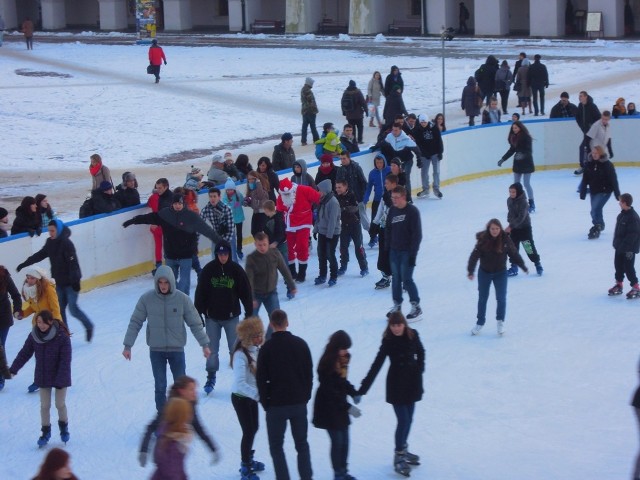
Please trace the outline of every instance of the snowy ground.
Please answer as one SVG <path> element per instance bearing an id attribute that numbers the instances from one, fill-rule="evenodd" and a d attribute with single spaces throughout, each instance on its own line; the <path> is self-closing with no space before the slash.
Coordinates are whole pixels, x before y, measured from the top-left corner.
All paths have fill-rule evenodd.
<path id="1" fill-rule="evenodd" d="M 418 406 L 409 444 L 425 460 L 413 478 L 452 479 L 626 478 L 637 447 L 636 426 L 628 403 L 637 378 L 638 303 L 607 296 L 606 291 L 613 283 L 611 238 L 618 207 L 612 199 L 606 207 L 607 229 L 599 241 L 585 240 L 590 223 L 588 203 L 577 200 L 576 181 L 568 171 L 536 172 L 533 181 L 539 213 L 534 217 L 534 233 L 546 271 L 542 278 L 521 275 L 510 281 L 506 335 L 497 339 L 491 320 L 479 338 L 468 334 L 475 321 L 476 285 L 466 279 L 465 267 L 476 234 L 492 216 L 505 220 L 508 175 L 446 187 L 444 201 L 420 200 L 425 235 L 416 275 L 426 319 L 416 325 L 428 351 L 425 398 Z M 191 159 L 174 166 L 157 159 L 196 149 L 215 150 L 257 137 L 269 140 L 233 150 L 238 153 L 270 152 L 282 131 L 299 129 L 299 89 L 308 74 L 316 79 L 314 89 L 321 112 L 317 121 L 341 123 L 339 96 L 351 77 L 364 89 L 373 69 L 386 74 L 391 64 L 400 65 L 405 80 L 407 109 L 432 115 L 441 110 L 440 59 L 432 41 L 407 41 L 394 44 L 374 40 L 341 38 L 353 50 L 316 48 L 318 39 L 304 36 L 295 48 L 168 47 L 168 64 L 157 87 L 145 73 L 146 47 L 36 43 L 36 51 L 26 52 L 22 43 L 6 43 L 0 50 L 1 131 L 0 198 L 17 197 L 45 187 L 54 205 L 71 190 L 74 171 L 86 172 L 88 155 L 99 151 L 117 178 L 125 169 L 148 168 L 154 178 L 173 172 L 172 183 L 181 182 Z M 88 346 L 75 319 L 73 379 L 68 401 L 72 439 L 69 445 L 78 478 L 148 478 L 152 469 L 141 470 L 135 459 L 141 432 L 153 413 L 153 381 L 143 337 L 138 339 L 131 364 L 122 359 L 122 338 L 137 297 L 152 285 L 149 275 L 81 295 L 81 305 L 97 325 L 95 341 Z M 640 49 L 637 43 L 480 40 L 447 43 L 447 116 L 450 129 L 464 124 L 458 105 L 462 85 L 490 52 L 513 63 L 518 51 L 541 52 L 551 74 L 547 111 L 564 89 L 577 101 L 577 91 L 587 88 L 602 109 L 610 107 L 619 95 L 637 102 L 638 83 L 635 65 Z M 375 251 L 369 254 L 371 277 L 358 279 L 353 260 L 347 275 L 331 290 L 303 284 L 295 301 L 282 303 L 290 314 L 292 331 L 309 341 L 316 362 L 330 333 L 345 328 L 354 340 L 351 380 L 358 385 L 376 353 L 390 301 L 389 291 L 375 292 Z M 44 452 L 34 448 L 39 432 L 39 397 L 26 394 L 33 370 L 33 361 L 1 393 L 5 413 L 0 429 L 4 441 L 0 478 L 26 478 L 35 472 Z M 364 415 L 351 427 L 351 472 L 360 479 L 395 478 L 391 465 L 395 419 L 385 400 L 382 373 L 362 405 Z M 197 441 L 187 463 L 191 479 L 237 478 L 240 432 L 229 398 L 232 373 L 224 367 L 213 395 L 200 401 L 200 416 L 223 449 L 223 462 L 212 468 L 203 445 Z M 316 478 L 331 478 L 327 434 L 310 427 L 310 441 Z M 190 340 L 186 370 L 202 382 L 205 372 L 200 350 Z M 28 320 L 11 328 L 7 348 L 11 361 L 29 332 Z M 619 169 L 620 187 L 638 197 L 639 174 L 633 169 Z M 257 455 L 268 464 L 262 479 L 273 478 L 263 421 L 256 442 Z M 69 73 L 72 78 L 16 75 L 20 71 Z M 295 465 L 292 443 L 287 445 L 290 467 Z M 318 269 L 312 256 L 309 278 Z M 496 305 L 490 300 L 488 319 Z M 321 305 L 336 305 L 329 313 Z"/>
<path id="2" fill-rule="evenodd" d="M 417 408 L 409 445 L 425 460 L 414 472 L 414 478 L 455 479 L 626 478 L 637 447 L 637 433 L 629 402 L 637 377 L 638 302 L 605 295 L 613 280 L 611 237 L 618 206 L 612 199 L 605 209 L 607 228 L 597 242 L 585 239 L 590 223 L 588 202 L 580 202 L 575 191 L 576 180 L 566 171 L 537 172 L 532 179 L 539 211 L 533 218 L 534 233 L 545 270 L 543 277 L 521 275 L 509 281 L 506 334 L 498 339 L 492 317 L 496 304 L 490 299 L 487 326 L 478 338 L 468 334 L 475 321 L 476 283 L 466 280 L 466 263 L 477 232 L 491 216 L 505 220 L 507 189 L 512 180 L 510 174 L 446 187 L 444 201 L 419 200 L 425 232 L 416 275 L 426 317 L 416 325 L 427 348 L 426 395 Z M 74 355 L 73 370 L 74 385 L 68 395 L 71 435 L 70 449 L 78 478 L 142 478 L 152 471 L 139 468 L 135 457 L 141 432 L 153 413 L 153 381 L 143 334 L 137 339 L 131 364 L 121 358 L 122 341 L 131 312 L 139 295 L 152 285 L 149 275 L 81 295 L 81 305 L 97 325 L 94 343 L 85 344 L 80 324 L 72 319 Z M 336 288 L 316 287 L 307 281 L 294 301 L 280 300 L 291 317 L 291 330 L 309 342 L 316 363 L 328 336 L 337 329 L 346 329 L 353 338 L 351 380 L 358 385 L 376 354 L 390 301 L 390 291 L 374 291 L 376 253 L 369 250 L 370 277 L 359 279 L 354 261 Z M 33 361 L 1 393 L 6 414 L 0 425 L 0 438 L 12 438 L 3 448 L 4 460 L 0 465 L 0 478 L 27 478 L 44 454 L 34 446 L 39 433 L 39 397 L 25 393 L 33 371 Z M 350 464 L 352 473 L 360 479 L 395 478 L 391 465 L 395 419 L 391 407 L 384 402 L 384 371 L 362 403 L 363 416 L 352 424 Z M 200 415 L 224 452 L 222 463 L 211 468 L 204 445 L 197 441 L 188 461 L 190 479 L 237 478 L 240 431 L 230 400 L 231 371 L 226 365 L 220 372 L 215 393 L 200 400 Z M 311 427 L 309 433 L 315 478 L 331 478 L 327 433 Z M 200 350 L 190 338 L 186 372 L 203 381 L 205 372 Z M 7 349 L 12 360 L 28 333 L 31 322 L 24 321 L 11 328 Z M 257 455 L 268 463 L 263 479 L 273 478 L 263 420 L 256 442 Z M 619 171 L 621 189 L 633 191 L 640 180 L 640 172 L 625 167 Z M 287 442 L 289 465 L 295 466 L 293 445 Z M 316 256 L 312 256 L 308 278 L 316 276 Z M 53 446 L 61 445 L 54 435 Z"/>

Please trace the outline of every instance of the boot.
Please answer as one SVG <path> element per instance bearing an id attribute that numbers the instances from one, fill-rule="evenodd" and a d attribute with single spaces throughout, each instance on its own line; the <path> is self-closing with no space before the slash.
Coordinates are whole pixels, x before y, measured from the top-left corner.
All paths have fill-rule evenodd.
<path id="1" fill-rule="evenodd" d="M 213 391 L 216 383 L 216 374 L 215 372 L 213 373 L 209 373 L 207 377 L 207 379 L 204 386 L 204 390 L 207 396 L 208 395 Z"/>
<path id="2" fill-rule="evenodd" d="M 405 456 L 406 462 L 410 465 L 416 465 L 414 466 L 420 465 L 420 457 L 417 455 L 409 452 L 408 449 L 408 445 L 405 445 L 404 452 L 405 450 Z"/>
<path id="3" fill-rule="evenodd" d="M 0 376 L 3 380 L 6 379 L 11 379 L 11 374 L 9 370 L 4 347 L 0 344 Z"/>
<path id="4" fill-rule="evenodd" d="M 49 425 L 47 426 L 42 426 L 41 430 L 42 434 L 38 440 L 37 443 L 39 447 L 43 447 L 47 444 L 50 439 L 51 435 L 51 426 Z"/>
<path id="5" fill-rule="evenodd" d="M 298 273 L 296 277 L 295 276 L 295 281 L 298 283 L 303 283 L 306 279 L 307 264 L 300 264 L 298 269 Z"/>
<path id="6" fill-rule="evenodd" d="M 371 118 L 369 124 L 370 127 L 375 127 L 373 118 Z"/>
<path id="7" fill-rule="evenodd" d="M 253 470 L 253 471 L 257 472 L 264 471 L 265 469 L 265 464 L 262 462 L 258 461 L 254 459 L 254 455 L 255 451 L 253 449 L 251 452 L 251 466 Z"/>
<path id="8" fill-rule="evenodd" d="M 409 465 L 406 460 L 406 451 L 396 451 L 394 455 L 394 471 L 406 477 L 410 477 L 411 469 Z"/>
<path id="9" fill-rule="evenodd" d="M 70 435 L 68 429 L 68 422 L 58 421 L 58 423 L 60 431 L 60 435 L 61 439 L 65 444 L 69 441 L 70 437 Z"/>
<path id="10" fill-rule="evenodd" d="M 535 203 L 533 199 L 529 199 L 528 201 L 529 205 L 529 213 L 535 213 Z"/>
<path id="11" fill-rule="evenodd" d="M 289 269 L 291 273 L 293 279 L 295 280 L 297 276 L 296 266 L 295 262 L 293 263 L 289 263 Z"/>
<path id="12" fill-rule="evenodd" d="M 242 461 L 241 466 L 239 471 L 241 475 L 241 480 L 259 480 L 259 476 L 257 475 L 256 475 L 251 463 L 249 462 L 247 463 L 243 462 Z"/>

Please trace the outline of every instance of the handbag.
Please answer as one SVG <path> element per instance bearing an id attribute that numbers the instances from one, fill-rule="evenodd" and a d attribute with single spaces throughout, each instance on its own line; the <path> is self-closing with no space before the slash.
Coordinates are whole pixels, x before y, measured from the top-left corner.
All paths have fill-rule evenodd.
<path id="1" fill-rule="evenodd" d="M 517 92 L 521 90 L 522 85 L 520 80 L 517 80 L 514 85 L 513 90 Z"/>
<path id="2" fill-rule="evenodd" d="M 153 74 L 154 72 L 153 65 L 149 64 L 147 67 L 147 74 Z"/>

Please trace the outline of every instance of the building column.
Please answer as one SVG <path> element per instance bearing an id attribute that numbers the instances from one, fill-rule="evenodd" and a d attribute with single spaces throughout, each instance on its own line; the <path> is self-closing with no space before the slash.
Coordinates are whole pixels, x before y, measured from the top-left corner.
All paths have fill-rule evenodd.
<path id="1" fill-rule="evenodd" d="M 441 33 L 443 28 L 451 28 L 458 29 L 458 14 L 459 2 L 450 0 L 431 0 L 426 2 L 427 33 L 431 35 L 437 35 Z"/>
<path id="2" fill-rule="evenodd" d="M 0 10 L 3 19 L 5 23 L 5 30 L 17 28 L 18 26 L 18 22 L 16 4 L 16 0 L 0 0 Z"/>
<path id="3" fill-rule="evenodd" d="M 285 29 L 286 33 L 303 33 L 316 32 L 318 23 L 322 20 L 321 2 L 318 0 L 286 0 L 286 18 Z"/>
<path id="4" fill-rule="evenodd" d="M 99 0 L 99 7 L 100 29 L 103 30 L 123 30 L 128 27 L 127 20 L 127 4 L 126 0 Z"/>
<path id="5" fill-rule="evenodd" d="M 588 12 L 602 12 L 603 18 L 603 24 L 604 36 L 609 38 L 624 37 L 624 2 L 621 0 L 589 0 L 588 7 Z"/>
<path id="6" fill-rule="evenodd" d="M 66 19 L 65 0 L 42 0 L 41 3 L 42 25 L 43 30 L 56 30 L 65 28 L 67 24 Z"/>
<path id="7" fill-rule="evenodd" d="M 564 14 L 566 5 L 566 0 L 536 0 L 530 2 L 530 36 L 535 37 L 555 37 L 564 36 L 565 30 Z"/>
<path id="8" fill-rule="evenodd" d="M 165 31 L 183 31 L 192 29 L 193 27 L 191 11 L 191 0 L 164 0 L 164 27 Z"/>
<path id="9" fill-rule="evenodd" d="M 508 0 L 483 0 L 482 2 L 474 1 L 474 15 L 475 19 L 473 27 L 475 35 L 489 35 L 493 36 L 500 35 L 507 35 L 509 32 L 509 11 Z"/>

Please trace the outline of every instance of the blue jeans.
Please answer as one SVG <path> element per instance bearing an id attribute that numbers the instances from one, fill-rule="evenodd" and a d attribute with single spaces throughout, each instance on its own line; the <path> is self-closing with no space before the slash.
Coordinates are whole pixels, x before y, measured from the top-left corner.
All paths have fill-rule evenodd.
<path id="1" fill-rule="evenodd" d="M 66 316 L 66 308 L 69 307 L 71 315 L 79 320 L 85 328 L 88 331 L 93 329 L 93 324 L 85 313 L 78 307 L 77 302 L 79 293 L 74 290 L 71 286 L 62 286 L 56 285 L 56 290 L 63 322 L 68 326 L 69 325 Z"/>
<path id="2" fill-rule="evenodd" d="M 591 208 L 591 212 L 592 223 L 595 225 L 601 225 L 603 228 L 605 224 L 603 217 L 603 209 L 612 194 L 610 193 L 590 193 Z"/>
<path id="3" fill-rule="evenodd" d="M 394 411 L 397 418 L 397 425 L 395 433 L 395 447 L 396 451 L 401 451 L 407 448 L 407 443 L 408 437 L 412 423 L 413 416 L 415 408 L 415 403 L 408 404 L 393 404 Z"/>
<path id="4" fill-rule="evenodd" d="M 273 331 L 270 324 L 269 319 L 271 313 L 275 310 L 280 308 L 277 290 L 266 294 L 262 294 L 254 293 L 254 300 L 257 304 L 253 311 L 253 316 L 258 316 L 260 308 L 264 304 L 265 308 L 267 312 L 267 321 L 268 327 L 265 336 L 265 341 L 270 339 Z"/>
<path id="5" fill-rule="evenodd" d="M 368 269 L 368 264 L 366 258 L 366 254 L 362 242 L 362 228 L 360 223 L 356 223 L 352 224 L 342 224 L 340 235 L 340 266 L 345 269 L 349 261 L 349 249 L 351 240 L 353 240 L 356 258 L 358 262 L 360 270 Z"/>
<path id="6" fill-rule="evenodd" d="M 429 169 L 433 165 L 433 190 L 439 190 L 440 182 L 440 162 L 437 155 L 434 155 L 430 157 L 422 157 L 422 166 L 421 171 L 422 189 L 428 191 L 429 191 L 430 187 Z"/>
<path id="7" fill-rule="evenodd" d="M 491 283 L 493 282 L 495 290 L 497 305 L 496 320 L 505 320 L 506 306 L 507 282 L 508 277 L 506 269 L 493 273 L 487 272 L 480 268 L 478 269 L 478 289 L 479 293 L 477 317 L 477 325 L 484 325 L 486 318 L 486 307 Z"/>
<path id="8" fill-rule="evenodd" d="M 331 448 L 330 453 L 333 470 L 336 476 L 346 474 L 348 471 L 347 466 L 347 462 L 349 446 L 349 428 L 347 427 L 340 430 L 327 429 L 331 442 Z"/>
<path id="9" fill-rule="evenodd" d="M 192 257 L 184 259 L 173 259 L 165 258 L 165 264 L 172 269 L 175 277 L 177 290 L 189 295 L 190 291 L 190 279 L 192 264 Z"/>
<path id="10" fill-rule="evenodd" d="M 222 332 L 224 328 L 230 357 L 237 338 L 236 328 L 239 322 L 239 317 L 235 317 L 227 320 L 219 320 L 208 318 L 205 319 L 205 326 L 206 332 L 210 340 L 209 347 L 211 351 L 211 355 L 206 359 L 206 369 L 209 375 L 214 374 L 219 370 L 219 351 Z"/>
<path id="11" fill-rule="evenodd" d="M 302 117 L 301 143 L 307 143 L 307 127 L 310 127 L 312 137 L 314 142 L 319 139 L 319 135 L 317 131 L 316 124 L 316 114 L 304 114 Z"/>
<path id="12" fill-rule="evenodd" d="M 390 260 L 392 276 L 392 296 L 394 304 L 398 305 L 402 304 L 403 300 L 402 292 L 404 287 L 409 296 L 410 302 L 418 304 L 420 300 L 417 288 L 413 279 L 413 272 L 415 267 L 409 265 L 409 260 L 410 252 L 391 249 L 390 254 Z"/>
<path id="13" fill-rule="evenodd" d="M 173 376 L 174 383 L 178 377 L 185 375 L 185 355 L 184 351 L 158 351 L 150 350 L 150 360 L 155 383 L 155 402 L 158 413 L 161 413 L 166 402 L 167 383 L 166 364 L 168 363 Z"/>
<path id="14" fill-rule="evenodd" d="M 300 480 L 312 480 L 312 471 L 309 446 L 307 439 L 308 422 L 306 404 L 296 404 L 298 405 L 270 406 L 266 411 L 266 421 L 270 453 L 273 461 L 276 480 L 290 480 L 287 463 L 283 448 L 285 434 L 288 420 L 291 425 L 291 431 L 298 456 L 297 461 Z"/>
<path id="15" fill-rule="evenodd" d="M 531 173 L 521 174 L 523 173 L 514 173 L 514 183 L 522 183 L 527 193 L 528 199 L 533 200 L 534 196 L 533 190 L 530 183 Z"/>

